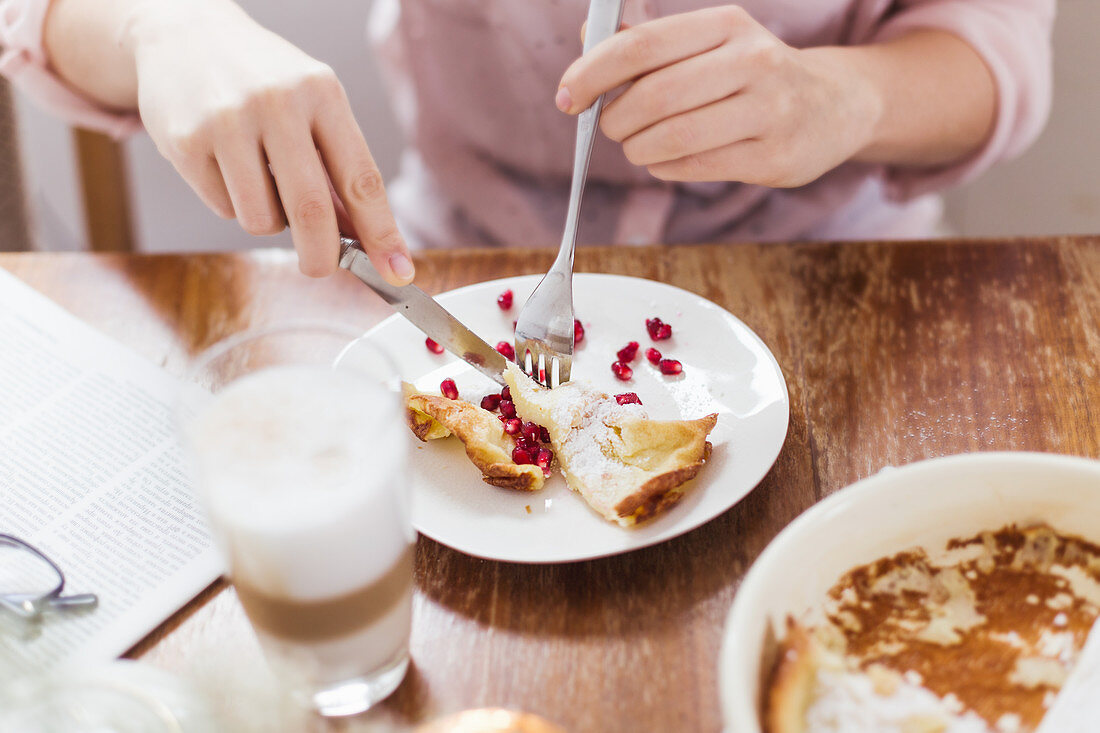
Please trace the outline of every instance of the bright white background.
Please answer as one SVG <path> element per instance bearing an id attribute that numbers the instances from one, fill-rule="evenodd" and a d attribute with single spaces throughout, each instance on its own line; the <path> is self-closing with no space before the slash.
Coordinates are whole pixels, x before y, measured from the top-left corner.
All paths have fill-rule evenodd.
<path id="1" fill-rule="evenodd" d="M 1100 233 L 1100 44 L 1096 44 L 1096 29 L 1100 28 L 1100 4 L 1094 0 L 1061 0 L 1055 35 L 1055 91 L 1052 118 L 1040 141 L 1018 160 L 1000 166 L 976 183 L 947 195 L 948 223 L 953 230 L 964 235 Z M 364 37 L 369 3 L 338 0 L 280 3 L 243 0 L 243 4 L 258 20 L 332 66 L 347 89 L 359 121 L 385 176 L 396 174 L 403 142 L 383 93 L 382 82 Z M 258 240 L 208 212 L 146 138 L 139 135 L 126 143 L 136 232 L 141 248 L 154 251 L 203 250 L 291 244 L 287 233 Z M 18 108 L 24 171 L 32 211 L 34 236 L 38 249 L 82 249 L 86 242 L 68 127 L 19 99 Z"/>

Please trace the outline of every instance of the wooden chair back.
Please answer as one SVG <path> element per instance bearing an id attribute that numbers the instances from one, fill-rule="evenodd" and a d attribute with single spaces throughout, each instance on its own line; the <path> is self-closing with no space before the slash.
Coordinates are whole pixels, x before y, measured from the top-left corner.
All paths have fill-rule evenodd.
<path id="1" fill-rule="evenodd" d="M 10 86 L 6 80 L 0 77 L 0 251 L 26 251 L 32 248 L 31 244 L 29 218 L 19 154 L 19 146 Z"/>
<path id="2" fill-rule="evenodd" d="M 74 128 L 74 147 L 77 158 L 88 242 L 90 250 L 101 252 L 133 252 L 135 245 L 129 199 L 125 155 L 121 144 L 107 136 L 96 132 Z"/>

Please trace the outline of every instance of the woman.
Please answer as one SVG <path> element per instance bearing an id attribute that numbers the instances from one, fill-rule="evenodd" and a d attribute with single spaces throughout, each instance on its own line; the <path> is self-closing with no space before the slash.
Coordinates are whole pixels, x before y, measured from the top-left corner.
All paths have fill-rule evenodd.
<path id="1" fill-rule="evenodd" d="M 1050 98 L 1050 36 L 1055 0 L 748 0 L 738 7 L 695 0 L 627 0 L 623 30 L 578 60 L 585 0 L 374 0 L 370 31 L 391 80 L 392 99 L 412 147 L 388 196 L 340 85 L 330 69 L 258 25 L 229 0 L 0 0 L 0 72 L 77 122 L 121 135 L 143 123 L 159 149 L 211 209 L 255 234 L 271 234 L 289 224 L 303 273 L 322 277 L 335 271 L 338 225 L 358 233 L 378 269 L 395 284 L 409 282 L 414 274 L 406 241 L 425 246 L 464 244 L 553 244 L 559 239 L 567 199 L 576 115 L 601 93 L 624 89 L 604 110 L 600 126 L 609 139 L 594 150 L 581 227 L 581 241 L 627 243 L 928 236 L 940 217 L 938 199 L 927 194 L 972 177 L 1030 144 L 1044 125 Z"/>

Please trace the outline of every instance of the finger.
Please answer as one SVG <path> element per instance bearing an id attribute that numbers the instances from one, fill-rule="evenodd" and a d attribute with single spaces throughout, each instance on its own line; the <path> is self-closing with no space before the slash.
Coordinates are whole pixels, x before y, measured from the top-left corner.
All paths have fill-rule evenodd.
<path id="1" fill-rule="evenodd" d="M 412 281 L 415 271 L 407 246 L 398 229 L 388 203 L 381 175 L 350 109 L 345 100 L 341 105 L 341 113 L 320 115 L 315 123 L 315 134 L 321 154 L 331 176 L 334 188 L 343 204 L 365 250 L 374 266 L 391 284 L 403 285 Z"/>
<path id="2" fill-rule="evenodd" d="M 339 235 L 335 213 L 324 169 L 308 128 L 303 127 L 286 128 L 270 133 L 265 139 L 265 147 L 299 260 L 299 268 L 303 274 L 313 277 L 324 277 L 332 274 L 337 268 L 339 245 Z"/>
<path id="3" fill-rule="evenodd" d="M 766 146 L 759 140 L 753 139 L 736 142 L 707 152 L 690 155 L 674 160 L 646 166 L 650 173 L 661 180 L 690 182 L 731 181 L 770 186 L 778 185 L 774 176 L 769 174 Z"/>
<path id="4" fill-rule="evenodd" d="M 350 217 L 344 205 L 336 191 L 329 172 L 326 168 L 326 181 L 336 217 L 338 229 L 341 235 L 357 239 L 359 239 L 359 236 Z"/>
<path id="5" fill-rule="evenodd" d="M 636 81 L 621 95 L 605 106 L 600 119 L 601 130 L 611 139 L 620 142 L 660 121 L 729 97 L 744 88 L 746 80 L 743 73 L 738 73 L 737 59 L 738 51 L 732 44 L 725 44 L 712 51 L 679 62 L 645 75 Z"/>
<path id="6" fill-rule="evenodd" d="M 237 219 L 243 229 L 253 235 L 269 235 L 277 233 L 286 226 L 263 151 L 259 144 L 248 143 L 241 139 L 232 139 L 215 148 L 215 158 L 224 180 Z"/>
<path id="7" fill-rule="evenodd" d="M 180 174 L 204 204 L 222 218 L 231 219 L 235 216 L 234 208 L 220 169 L 214 155 L 209 155 L 195 161 L 175 161 L 174 164 Z"/>
<path id="8" fill-rule="evenodd" d="M 623 152 L 631 163 L 641 166 L 648 166 L 702 153 L 755 137 L 763 132 L 762 117 L 745 95 L 740 94 L 664 120 L 628 138 L 623 144 Z"/>
<path id="9" fill-rule="evenodd" d="M 341 234 L 354 238 L 359 239 L 359 236 L 347 211 L 335 190 L 330 178 L 328 181 L 330 196 L 332 200 L 337 220 L 337 225 Z"/>
<path id="10" fill-rule="evenodd" d="M 635 78 L 683 59 L 714 49 L 729 38 L 732 32 L 749 20 L 747 14 L 737 6 L 724 6 L 669 16 L 621 31 L 599 44 L 571 64 L 560 81 L 556 103 L 562 111 L 575 114 L 589 107 L 598 96 Z"/>

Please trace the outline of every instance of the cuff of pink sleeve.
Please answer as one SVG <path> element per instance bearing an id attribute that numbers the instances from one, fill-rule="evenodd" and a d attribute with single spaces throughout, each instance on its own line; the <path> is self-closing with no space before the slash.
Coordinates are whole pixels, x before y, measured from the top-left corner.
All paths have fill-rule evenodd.
<path id="1" fill-rule="evenodd" d="M 1051 64 L 1050 33 L 1054 14 L 1053 3 L 1046 0 L 1026 1 L 992 7 L 980 2 L 940 2 L 909 8 L 886 23 L 873 37 L 872 42 L 884 42 L 918 29 L 934 28 L 952 33 L 968 43 L 984 60 L 994 80 L 997 101 L 994 126 L 982 147 L 962 161 L 944 167 L 929 169 L 887 167 L 886 192 L 891 199 L 903 201 L 970 181 L 1001 160 L 1019 155 L 1036 139 L 1046 123 L 1051 103 Z"/>
<path id="2" fill-rule="evenodd" d="M 75 125 L 99 131 L 118 139 L 143 128 L 140 119 L 136 114 L 115 112 L 100 105 L 73 90 L 51 71 L 42 44 L 43 27 L 49 0 L 0 0 L 0 44 L 5 50 L 0 55 L 0 74 L 8 78 L 11 83 L 46 109 Z"/>

